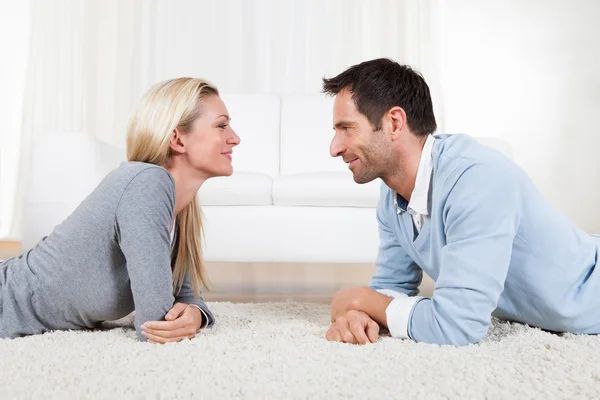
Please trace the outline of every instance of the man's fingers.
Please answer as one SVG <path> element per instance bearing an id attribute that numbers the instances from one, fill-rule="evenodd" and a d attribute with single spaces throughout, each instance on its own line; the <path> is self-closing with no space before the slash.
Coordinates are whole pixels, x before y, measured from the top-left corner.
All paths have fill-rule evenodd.
<path id="1" fill-rule="evenodd" d="M 341 331 L 342 335 L 343 342 L 353 344 L 357 344 L 358 342 L 354 335 L 350 330 L 349 327 L 345 327 L 347 328 L 342 332 Z"/>
<path id="2" fill-rule="evenodd" d="M 340 333 L 342 341 L 346 343 L 350 343 L 355 344 L 357 343 L 356 338 L 350 330 L 349 322 L 347 318 L 341 317 L 335 323 L 336 327 Z"/>
<path id="3" fill-rule="evenodd" d="M 332 328 L 330 327 L 326 333 L 325 336 L 328 341 L 333 341 Z"/>
<path id="4" fill-rule="evenodd" d="M 176 303 L 169 311 L 164 318 L 168 321 L 172 321 L 178 318 L 184 311 L 187 307 L 188 305 L 184 303 Z"/>
<path id="5" fill-rule="evenodd" d="M 331 330 L 331 334 L 332 340 L 338 342 L 342 342 L 342 336 L 340 331 L 334 326 L 332 326 Z"/>
<path id="6" fill-rule="evenodd" d="M 373 320 L 371 320 L 367 323 L 366 332 L 366 333 L 371 343 L 373 343 L 377 342 L 378 337 L 380 328 L 378 324 L 378 323 Z"/>
<path id="7" fill-rule="evenodd" d="M 350 325 L 350 330 L 353 335 L 356 339 L 357 342 L 361 344 L 365 344 L 370 342 L 370 340 L 365 331 L 365 325 L 359 321 L 357 320 L 358 321 L 353 321 Z"/>
<path id="8" fill-rule="evenodd" d="M 340 328 L 336 327 L 336 325 L 332 325 L 326 334 L 326 339 L 329 341 L 343 342 L 347 342 L 351 343 L 355 342 L 354 336 L 350 333 L 348 329 Z"/>

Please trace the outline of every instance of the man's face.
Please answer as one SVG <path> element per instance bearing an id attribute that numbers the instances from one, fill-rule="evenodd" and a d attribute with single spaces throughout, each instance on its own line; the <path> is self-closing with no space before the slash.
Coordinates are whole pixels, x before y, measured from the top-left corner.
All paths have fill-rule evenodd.
<path id="1" fill-rule="evenodd" d="M 367 183 L 383 175 L 385 171 L 385 165 L 390 156 L 390 147 L 386 140 L 386 136 L 383 130 L 373 132 L 372 126 L 366 116 L 358 111 L 348 89 L 344 89 L 337 94 L 334 102 L 333 115 L 333 122 L 335 133 L 330 146 L 330 154 L 334 157 L 341 157 L 349 166 L 355 181 L 360 184 Z"/>

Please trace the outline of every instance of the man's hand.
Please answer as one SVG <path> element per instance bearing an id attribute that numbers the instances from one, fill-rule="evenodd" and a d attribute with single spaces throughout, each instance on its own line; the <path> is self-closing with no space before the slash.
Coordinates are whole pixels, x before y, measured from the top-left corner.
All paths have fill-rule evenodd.
<path id="1" fill-rule="evenodd" d="M 373 291 L 369 288 L 365 287 L 347 287 L 349 288 L 344 288 L 334 293 L 331 304 L 331 323 L 335 322 L 338 318 L 346 315 L 351 310 L 360 310 L 361 306 L 360 305 L 364 302 L 364 298 L 368 296 L 368 291 Z"/>
<path id="2" fill-rule="evenodd" d="M 197 307 L 188 305 L 183 303 L 176 303 L 169 312 L 165 316 L 165 321 L 148 321 L 142 325 L 142 335 L 146 337 L 150 343 L 159 343 L 163 344 L 169 342 L 178 342 L 186 338 L 190 339 L 194 338 L 202 323 L 202 313 Z"/>
<path id="3" fill-rule="evenodd" d="M 351 310 L 344 316 L 339 316 L 327 332 L 325 337 L 329 341 L 334 341 L 346 343 L 357 344 L 375 343 L 377 341 L 379 332 L 379 325 L 365 313 L 359 311 Z"/>
<path id="4" fill-rule="evenodd" d="M 331 320 L 333 324 L 339 317 L 346 315 L 349 311 L 354 310 L 364 312 L 378 323 L 387 328 L 387 323 L 386 310 L 388 306 L 393 299 L 374 290 L 368 287 L 348 287 L 340 290 L 334 293 L 331 304 Z"/>

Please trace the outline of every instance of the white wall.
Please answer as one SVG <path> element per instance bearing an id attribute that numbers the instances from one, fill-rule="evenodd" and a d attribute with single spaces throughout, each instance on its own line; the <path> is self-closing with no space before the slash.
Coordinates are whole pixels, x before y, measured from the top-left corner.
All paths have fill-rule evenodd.
<path id="1" fill-rule="evenodd" d="M 451 0 L 444 9 L 443 82 L 445 110 L 445 130 L 452 133 L 463 132 L 480 136 L 495 136 L 507 139 L 514 148 L 516 159 L 559 210 L 565 213 L 580 227 L 590 232 L 600 233 L 600 100 L 600 0 L 553 1 L 531 0 L 505 0 L 498 2 L 475 0 Z"/>

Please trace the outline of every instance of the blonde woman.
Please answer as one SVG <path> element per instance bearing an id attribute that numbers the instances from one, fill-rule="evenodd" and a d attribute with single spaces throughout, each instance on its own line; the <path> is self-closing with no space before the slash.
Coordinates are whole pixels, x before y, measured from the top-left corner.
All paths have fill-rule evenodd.
<path id="1" fill-rule="evenodd" d="M 207 286 L 201 248 L 202 225 L 197 193 L 203 182 L 212 177 L 232 175 L 231 150 L 241 142 L 232 129 L 227 109 L 214 86 L 200 79 L 180 78 L 158 83 L 145 94 L 132 117 L 128 128 L 127 147 L 127 161 L 106 176 L 98 186 L 71 215 L 28 252 L 0 263 L 0 338 L 11 338 L 59 330 L 96 328 L 103 321 L 119 319 L 135 311 L 135 329 L 140 340 L 155 343 L 171 342 L 194 337 L 198 330 L 213 325 L 214 317 L 201 296 L 202 288 Z"/>

